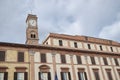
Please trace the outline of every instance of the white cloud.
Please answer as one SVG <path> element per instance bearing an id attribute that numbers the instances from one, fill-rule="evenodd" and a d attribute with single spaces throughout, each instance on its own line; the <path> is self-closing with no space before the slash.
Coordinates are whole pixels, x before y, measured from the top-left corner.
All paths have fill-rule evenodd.
<path id="1" fill-rule="evenodd" d="M 49 32 L 58 33 L 64 33 L 74 35 L 84 35 L 98 37 L 100 32 L 102 36 L 102 34 L 106 28 L 108 29 L 111 28 L 106 26 L 108 26 L 114 23 L 115 24 L 117 24 L 119 22 L 115 23 L 115 22 L 120 20 L 120 14 L 119 16 L 120 10 L 120 0 L 1 0 L 0 3 L 0 25 L 1 23 L 0 30 L 0 37 L 0 41 L 18 42 L 23 43 L 25 42 L 25 20 L 27 16 L 27 14 L 31 12 L 31 8 L 32 10 L 34 12 L 32 13 L 37 15 L 39 19 L 38 20 L 39 32 L 40 40 L 42 41 Z M 120 34 L 114 32 L 114 35 L 112 36 L 116 36 L 116 34 Z M 15 39 L 9 37 L 12 36 L 16 37 Z M 105 34 L 107 35 L 103 37 L 106 38 L 108 38 L 106 37 L 110 35 Z M 118 37 L 117 40 L 119 40 Z"/>
<path id="2" fill-rule="evenodd" d="M 101 31 L 99 35 L 99 37 L 104 38 L 106 38 L 111 40 L 115 39 L 113 40 L 119 41 L 120 39 L 119 35 L 120 37 L 120 21 L 118 22 L 116 22 L 111 25 L 107 26 L 104 27 Z"/>

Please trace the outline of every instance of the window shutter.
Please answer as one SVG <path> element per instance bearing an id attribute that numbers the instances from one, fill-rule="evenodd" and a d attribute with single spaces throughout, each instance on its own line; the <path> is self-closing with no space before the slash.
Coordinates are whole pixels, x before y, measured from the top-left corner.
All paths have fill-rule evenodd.
<path id="1" fill-rule="evenodd" d="M 48 74 L 48 80 L 51 80 L 51 75 L 49 71 Z"/>
<path id="2" fill-rule="evenodd" d="M 14 72 L 14 80 L 17 80 L 17 72 Z"/>
<path id="3" fill-rule="evenodd" d="M 28 80 L 28 73 L 26 71 L 24 74 L 24 80 Z"/>
<path id="4" fill-rule="evenodd" d="M 24 52 L 18 52 L 18 62 L 24 62 Z"/>
<path id="5" fill-rule="evenodd" d="M 71 80 L 71 76 L 69 71 L 68 74 L 69 80 Z"/>
<path id="6" fill-rule="evenodd" d="M 81 80 L 80 73 L 78 71 L 78 79 Z"/>
<path id="7" fill-rule="evenodd" d="M 4 80 L 8 80 L 8 72 L 5 72 L 4 75 Z"/>
<path id="8" fill-rule="evenodd" d="M 86 80 L 88 80 L 87 77 L 86 71 L 85 73 L 84 71 L 85 79 Z"/>
<path id="9" fill-rule="evenodd" d="M 0 51 L 0 61 L 5 61 L 5 51 Z"/>
<path id="10" fill-rule="evenodd" d="M 39 80 L 41 80 L 41 72 L 38 73 Z"/>
<path id="11" fill-rule="evenodd" d="M 64 76 L 62 71 L 61 74 L 61 80 L 64 80 Z"/>

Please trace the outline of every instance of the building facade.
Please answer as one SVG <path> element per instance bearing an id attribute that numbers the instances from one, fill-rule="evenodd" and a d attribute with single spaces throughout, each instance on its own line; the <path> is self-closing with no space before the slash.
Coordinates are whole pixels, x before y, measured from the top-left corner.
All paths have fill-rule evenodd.
<path id="1" fill-rule="evenodd" d="M 46 39 L 44 40 L 42 44 L 39 44 L 38 28 L 37 21 L 37 16 L 35 15 L 29 14 L 26 20 L 27 27 L 26 32 L 26 42 L 25 44 L 7 43 L 0 42 L 0 80 L 57 80 L 55 77 L 57 75 L 58 80 L 115 80 L 120 80 L 120 43 L 110 40 L 95 38 L 92 37 L 75 35 L 76 36 L 62 34 L 50 33 Z"/>

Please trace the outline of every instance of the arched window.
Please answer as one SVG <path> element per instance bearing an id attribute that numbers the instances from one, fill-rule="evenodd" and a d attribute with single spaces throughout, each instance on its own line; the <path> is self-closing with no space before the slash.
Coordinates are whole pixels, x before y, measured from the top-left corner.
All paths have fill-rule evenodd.
<path id="1" fill-rule="evenodd" d="M 32 32 L 31 34 L 31 38 L 36 38 L 35 32 Z"/>

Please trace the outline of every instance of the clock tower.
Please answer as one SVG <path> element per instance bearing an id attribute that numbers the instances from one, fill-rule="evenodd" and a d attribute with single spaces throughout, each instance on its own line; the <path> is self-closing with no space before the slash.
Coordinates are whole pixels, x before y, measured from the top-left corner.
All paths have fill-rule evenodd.
<path id="1" fill-rule="evenodd" d="M 26 44 L 33 45 L 38 45 L 39 43 L 38 30 L 37 20 L 37 16 L 36 15 L 28 14 L 26 21 L 27 26 L 26 33 Z"/>

